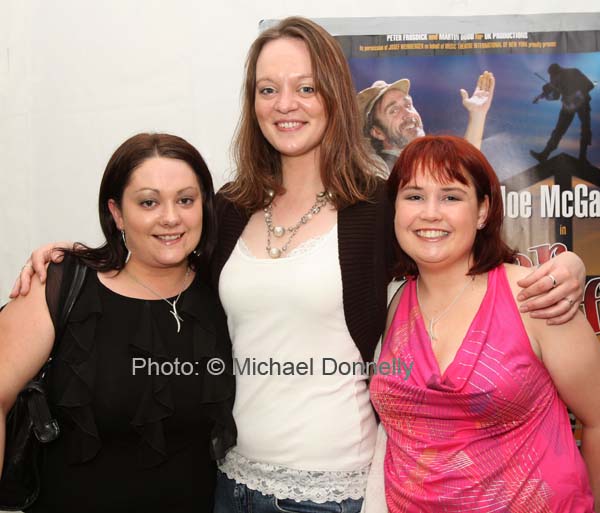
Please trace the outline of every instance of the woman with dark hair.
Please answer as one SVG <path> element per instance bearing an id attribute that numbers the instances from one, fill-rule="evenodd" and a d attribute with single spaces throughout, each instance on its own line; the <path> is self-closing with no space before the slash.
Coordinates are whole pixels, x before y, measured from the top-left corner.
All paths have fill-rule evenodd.
<path id="1" fill-rule="evenodd" d="M 503 211 L 499 180 L 482 153 L 462 139 L 449 136 L 427 136 L 413 142 L 404 149 L 388 181 L 389 198 L 396 202 L 395 231 L 399 246 L 396 273 L 409 278 L 390 306 L 380 363 L 398 359 L 411 369 L 410 375 L 375 375 L 370 385 L 371 397 L 388 435 L 384 467 L 387 504 L 390 512 L 472 512 L 515 511 L 567 513 L 593 513 L 594 496 L 600 500 L 600 345 L 580 311 L 571 321 L 555 327 L 520 313 L 517 307 L 518 282 L 528 271 L 512 264 L 514 253 L 501 239 Z M 584 424 L 582 459 L 572 434 L 565 402 Z"/>
<path id="2" fill-rule="evenodd" d="M 211 267 L 213 287 L 217 288 L 226 313 L 236 365 L 236 395 L 234 415 L 238 429 L 237 444 L 220 463 L 215 513 L 300 511 L 353 513 L 360 510 L 375 441 L 376 421 L 369 400 L 366 372 L 345 374 L 332 367 L 338 363 L 356 369 L 371 361 L 385 322 L 389 264 L 392 260 L 393 209 L 363 138 L 356 96 L 347 62 L 336 40 L 321 27 L 306 18 L 290 17 L 261 33 L 251 46 L 246 63 L 242 113 L 235 140 L 236 176 L 216 197 L 220 232 Z M 536 295 L 549 289 L 546 273 L 552 273 L 559 284 L 550 294 L 533 300 L 536 308 L 550 307 L 541 315 L 570 317 L 576 309 L 555 304 L 560 294 L 581 294 L 581 286 L 574 277 L 583 268 L 577 257 L 561 257 L 533 275 L 531 293 Z M 43 276 L 44 270 L 38 250 L 33 264 Z M 31 269 L 22 272 L 26 284 Z"/>
<path id="3" fill-rule="evenodd" d="M 73 250 L 64 250 L 63 263 L 50 265 L 46 285 L 35 279 L 30 293 L 9 303 L 0 315 L 0 448 L 4 445 L 4 420 L 17 394 L 52 355 L 52 361 L 46 379 L 49 403 L 61 429 L 60 437 L 43 448 L 40 496 L 28 511 L 43 513 L 58 512 L 177 512 L 210 511 L 213 503 L 216 471 L 215 462 L 236 439 L 231 411 L 234 393 L 230 346 L 225 317 L 215 292 L 203 279 L 216 239 L 213 188 L 210 174 L 199 152 L 182 138 L 166 134 L 139 134 L 125 141 L 114 153 L 105 170 L 99 193 L 100 223 L 107 242 L 97 249 L 77 244 Z M 58 319 L 77 262 L 82 262 L 89 269 L 80 294 L 72 309 L 63 336 L 54 341 Z M 207 373 L 206 361 L 218 357 L 228 364 L 226 372 L 218 377 Z M 194 365 L 193 372 L 179 372 L 175 363 Z"/>

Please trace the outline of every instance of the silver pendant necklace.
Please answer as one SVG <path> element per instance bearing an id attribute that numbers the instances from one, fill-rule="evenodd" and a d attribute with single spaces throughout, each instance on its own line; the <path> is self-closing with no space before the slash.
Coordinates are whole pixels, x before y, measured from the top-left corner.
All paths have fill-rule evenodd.
<path id="1" fill-rule="evenodd" d="M 466 290 L 469 284 L 473 282 L 475 277 L 474 276 L 469 280 L 468 280 L 464 286 L 454 298 L 451 302 L 441 313 L 436 316 L 429 319 L 429 326 L 427 330 L 431 341 L 437 340 L 434 330 L 434 325 L 441 319 L 445 316 L 452 307 L 458 300 Z M 421 301 L 419 297 L 419 275 L 416 281 L 416 294 L 418 303 L 422 314 L 426 321 L 428 317 L 423 310 Z"/>
<path id="2" fill-rule="evenodd" d="M 169 311 L 173 316 L 177 324 L 177 333 L 179 333 L 181 328 L 181 324 L 183 321 L 177 310 L 177 303 L 181 296 L 184 290 L 185 283 L 190 271 L 189 266 L 186 270 L 181 289 L 174 301 L 170 301 L 158 293 L 148 286 L 143 283 L 138 279 L 130 272 L 125 268 L 123 270 L 131 279 L 158 298 L 164 301 L 172 307 Z"/>
<path id="3" fill-rule="evenodd" d="M 300 219 L 295 225 L 287 228 L 278 225 L 274 227 L 272 219 L 273 204 L 272 200 L 264 209 L 264 217 L 267 229 L 267 239 L 266 250 L 270 257 L 274 259 L 280 258 L 282 254 L 286 252 L 290 243 L 302 225 L 306 224 L 312 219 L 314 215 L 317 215 L 330 199 L 330 194 L 324 191 L 316 194 L 316 201 L 304 215 Z M 278 238 L 283 237 L 287 231 L 290 235 L 288 241 L 280 248 L 271 246 L 271 234 Z M 268 196 L 272 196 L 271 191 Z"/>

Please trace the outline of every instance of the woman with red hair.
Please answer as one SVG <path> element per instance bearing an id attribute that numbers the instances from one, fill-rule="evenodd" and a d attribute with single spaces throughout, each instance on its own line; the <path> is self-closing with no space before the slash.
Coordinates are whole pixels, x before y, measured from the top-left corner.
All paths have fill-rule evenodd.
<path id="1" fill-rule="evenodd" d="M 513 264 L 514 253 L 500 238 L 503 213 L 500 185 L 494 171 L 481 152 L 462 139 L 449 136 L 427 136 L 407 145 L 395 166 L 387 186 L 396 208 L 394 227 L 398 244 L 396 273 L 409 279 L 391 303 L 380 363 L 400 360 L 411 373 L 375 375 L 370 385 L 371 397 L 388 434 L 384 468 L 387 506 L 391 512 L 490 512 L 497 511 L 583 513 L 593 512 L 594 496 L 600 499 L 600 345 L 581 312 L 564 325 L 552 326 L 520 313 L 517 307 L 518 281 L 529 271 Z M 566 403 L 584 424 L 582 458 L 571 433 Z"/>

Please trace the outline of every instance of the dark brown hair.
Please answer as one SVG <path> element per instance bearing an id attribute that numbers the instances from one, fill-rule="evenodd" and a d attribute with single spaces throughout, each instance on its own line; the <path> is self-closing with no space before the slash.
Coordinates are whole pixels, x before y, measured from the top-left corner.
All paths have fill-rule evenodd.
<path id="1" fill-rule="evenodd" d="M 438 136 L 426 136 L 415 139 L 404 148 L 391 173 L 387 183 L 390 201 L 395 202 L 399 189 L 411 181 L 420 170 L 424 170 L 440 183 L 457 181 L 465 185 L 474 185 L 479 204 L 489 197 L 489 208 L 484 227 L 477 230 L 473 248 L 473 264 L 468 274 L 475 275 L 487 272 L 504 262 L 514 262 L 516 253 L 503 240 L 501 234 L 503 219 L 503 207 L 500 184 L 493 169 L 485 157 L 479 150 L 462 138 L 442 135 Z M 396 244 L 397 259 L 394 271 L 395 276 L 418 275 L 417 264 Z"/>
<path id="2" fill-rule="evenodd" d="M 321 143 L 320 160 L 321 178 L 326 189 L 334 194 L 334 202 L 337 208 L 368 199 L 376 188 L 376 164 L 370 155 L 363 137 L 356 95 L 347 62 L 337 41 L 319 25 L 303 17 L 289 17 L 261 33 L 251 46 L 246 61 L 242 111 L 233 144 L 233 152 L 238 174 L 233 182 L 225 186 L 224 193 L 232 202 L 251 212 L 261 208 L 267 198 L 266 190 L 271 189 L 277 193 L 282 193 L 280 153 L 266 140 L 261 131 L 255 114 L 256 76 L 256 64 L 263 47 L 269 42 L 282 38 L 290 38 L 304 41 L 310 55 L 316 91 L 322 99 L 327 116 L 327 126 Z"/>
<path id="3" fill-rule="evenodd" d="M 108 200 L 113 199 L 120 208 L 124 191 L 130 180 L 133 171 L 149 158 L 160 157 L 181 160 L 189 165 L 197 177 L 202 196 L 203 222 L 201 239 L 194 252 L 188 256 L 189 265 L 196 271 L 206 271 L 216 242 L 216 216 L 213 198 L 214 192 L 211 175 L 201 155 L 193 146 L 183 139 L 173 135 L 161 133 L 140 133 L 124 141 L 111 157 L 106 167 L 100 186 L 98 207 L 101 228 L 106 240 L 105 244 L 97 248 L 91 248 L 78 242 L 73 251 L 65 251 L 80 258 L 92 269 L 103 272 L 122 269 L 125 265 L 126 251 L 121 236 L 108 207 Z"/>

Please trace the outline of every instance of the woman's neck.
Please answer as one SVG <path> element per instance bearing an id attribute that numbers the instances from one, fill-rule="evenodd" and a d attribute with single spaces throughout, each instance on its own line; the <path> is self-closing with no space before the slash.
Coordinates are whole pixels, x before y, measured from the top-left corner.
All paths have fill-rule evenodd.
<path id="1" fill-rule="evenodd" d="M 441 297 L 445 296 L 449 297 L 457 290 L 464 286 L 465 282 L 473 277 L 467 275 L 470 267 L 470 262 L 462 262 L 449 267 L 440 268 L 435 266 L 419 266 L 419 288 L 425 294 L 431 296 Z"/>
<path id="2" fill-rule="evenodd" d="M 128 279 L 139 284 L 140 282 L 165 297 L 167 297 L 178 294 L 182 289 L 188 285 L 194 274 L 188 268 L 187 260 L 180 265 L 172 267 L 152 267 L 138 262 L 133 259 L 125 266 L 123 274 L 121 272 L 122 278 Z"/>
<path id="3" fill-rule="evenodd" d="M 289 199 L 294 198 L 300 200 L 308 197 L 313 198 L 319 192 L 324 191 L 324 186 L 321 177 L 318 158 L 315 152 L 310 154 L 296 157 L 282 157 L 282 184 L 286 191 L 286 195 Z"/>

